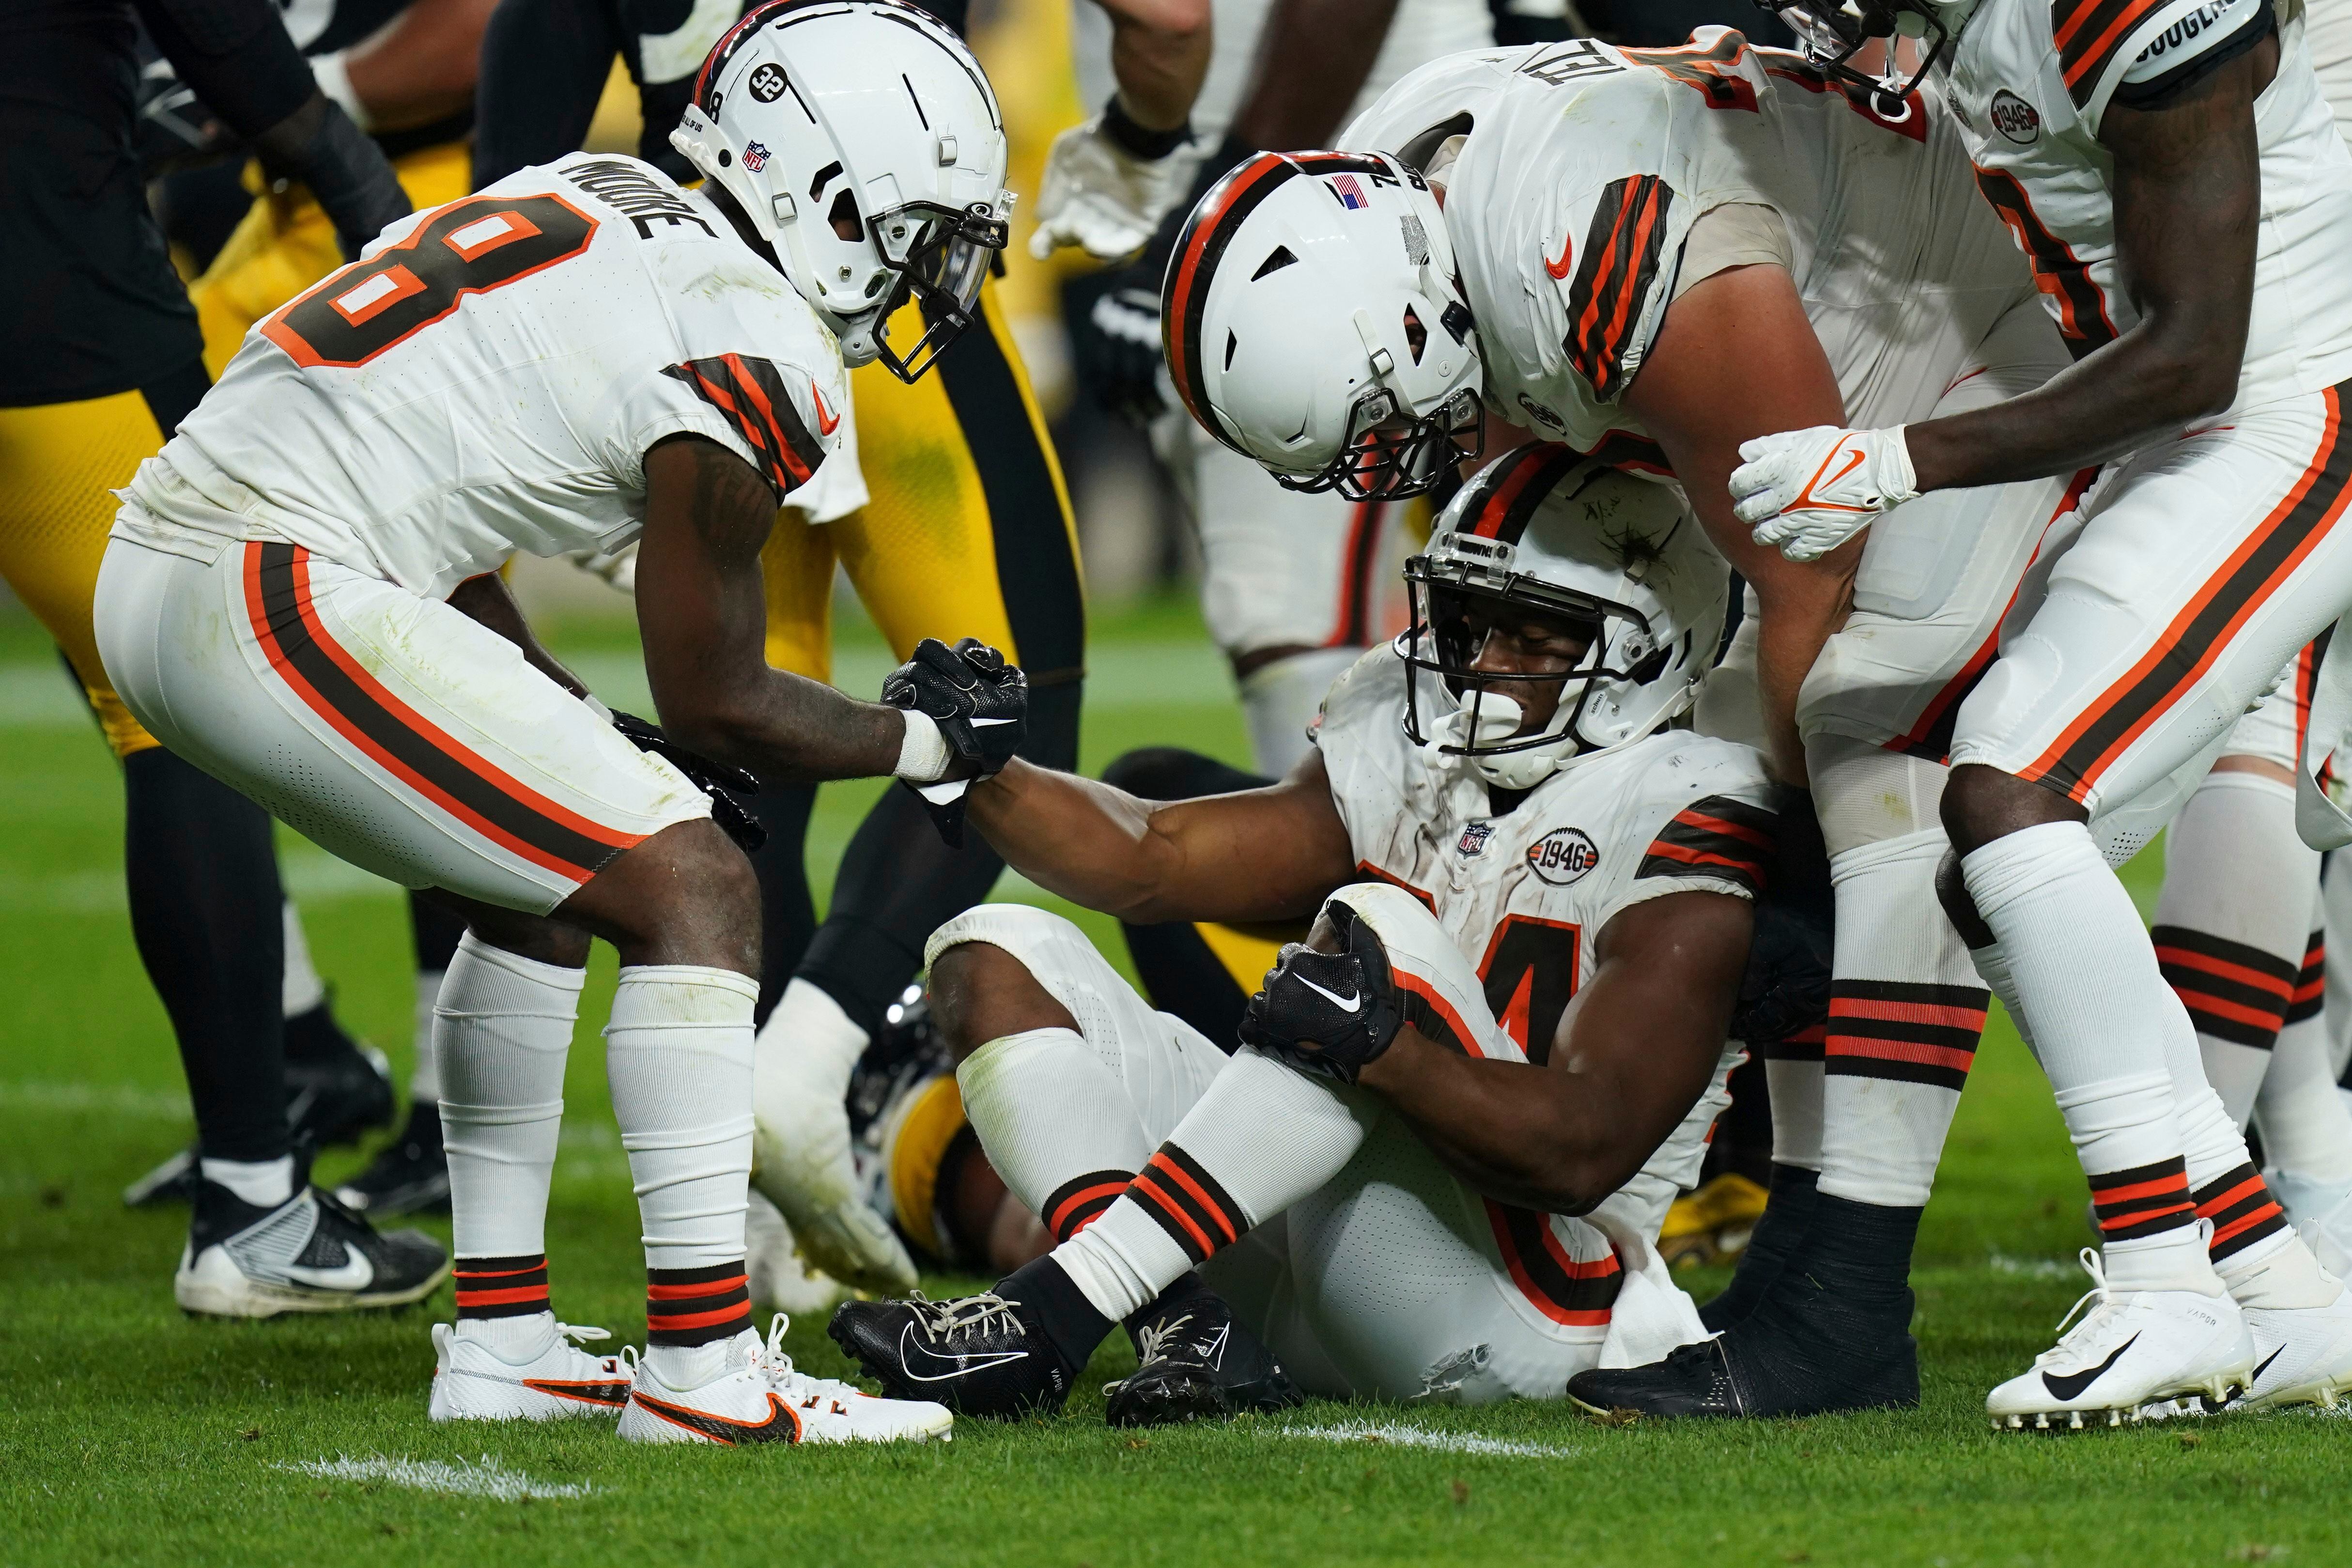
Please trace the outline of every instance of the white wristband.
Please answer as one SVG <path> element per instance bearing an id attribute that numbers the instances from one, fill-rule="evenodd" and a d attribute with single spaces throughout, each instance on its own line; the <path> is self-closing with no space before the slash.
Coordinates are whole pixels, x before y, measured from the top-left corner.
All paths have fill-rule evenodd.
<path id="1" fill-rule="evenodd" d="M 338 104 L 363 133 L 372 129 L 372 118 L 365 104 L 359 97 L 351 81 L 348 67 L 348 54 L 346 50 L 311 57 L 310 61 L 318 88 L 329 99 Z"/>
<path id="2" fill-rule="evenodd" d="M 952 762 L 952 753 L 934 720 L 919 710 L 904 710 L 905 727 L 900 753 L 894 773 L 897 777 L 919 784 L 938 782 Z"/>

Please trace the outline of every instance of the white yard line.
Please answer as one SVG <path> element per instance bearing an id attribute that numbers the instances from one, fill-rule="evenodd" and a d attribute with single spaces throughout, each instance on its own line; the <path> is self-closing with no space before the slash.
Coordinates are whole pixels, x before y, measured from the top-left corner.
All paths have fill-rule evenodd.
<path id="1" fill-rule="evenodd" d="M 2038 1279 L 2078 1279 L 2082 1273 L 2079 1264 L 2071 1259 L 2020 1258 L 1995 1252 L 1989 1258 L 1987 1266 L 1996 1274 Z"/>
<path id="2" fill-rule="evenodd" d="M 1335 1426 L 1265 1426 L 1257 1429 L 1268 1436 L 1308 1438 L 1337 1443 L 1393 1446 L 1476 1456 L 1557 1459 L 1578 1457 L 1580 1449 L 1484 1437 L 1464 1433 L 1431 1430 L 1393 1423 L 1352 1422 Z"/>
<path id="3" fill-rule="evenodd" d="M 185 1121 L 191 1116 L 186 1093 L 149 1089 L 129 1085 L 89 1084 L 0 1080 L 0 1108 L 72 1112 L 86 1111 L 143 1119 Z"/>
<path id="4" fill-rule="evenodd" d="M 539 1499 L 575 1499 L 594 1495 L 599 1489 L 588 1485 L 543 1481 L 504 1468 L 494 1457 L 484 1455 L 478 1463 L 427 1461 L 374 1456 L 274 1464 L 271 1468 L 323 1479 L 383 1483 L 425 1491 L 510 1502 Z"/>

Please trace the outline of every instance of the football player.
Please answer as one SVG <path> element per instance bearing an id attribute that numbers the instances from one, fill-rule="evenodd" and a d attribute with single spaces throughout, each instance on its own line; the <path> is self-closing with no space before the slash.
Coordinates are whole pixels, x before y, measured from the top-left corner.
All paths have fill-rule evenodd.
<path id="1" fill-rule="evenodd" d="M 874 1400 L 802 1375 L 751 1327 L 743 1264 L 759 898 L 750 865 L 712 817 L 755 836 L 722 784 L 895 773 L 921 784 L 996 765 L 1021 740 L 1019 672 L 985 655 L 992 679 L 946 690 L 920 663 L 895 681 L 972 710 L 946 727 L 767 667 L 759 557 L 782 500 L 816 473 L 838 443 L 848 352 L 913 378 L 957 331 L 1004 235 L 1003 144 L 987 81 L 955 37 L 896 0 L 786 4 L 748 15 L 711 52 L 674 141 L 708 180 L 691 192 L 635 160 L 572 155 L 393 226 L 366 255 L 268 319 L 177 437 L 128 486 L 100 584 L 100 645 L 129 707 L 173 746 L 354 864 L 457 903 L 469 925 L 439 996 L 437 1038 L 458 1263 L 458 1325 L 437 1325 L 434 1414 L 446 1418 L 617 1415 L 627 1439 L 724 1443 L 932 1436 L 948 1429 L 944 1409 Z M 631 1381 L 575 1346 L 549 1310 L 543 1224 L 567 1054 L 592 932 L 621 951 L 606 1065 L 644 1220 L 650 1346 Z M 672 733 L 604 709 L 537 645 L 493 569 L 513 552 L 610 549 L 635 539 L 648 682 Z M 195 1267 L 224 1295 L 288 1289 L 269 1270 L 316 1230 L 315 1205 L 257 1208 Z M 883 321 L 911 300 L 929 325 L 919 345 L 888 337 Z M 862 174 L 845 207 L 824 198 L 851 167 Z"/>
<path id="2" fill-rule="evenodd" d="M 1678 50 L 1618 50 L 1587 40 L 1452 58 L 1408 77 L 1342 136 L 1348 145 L 1389 150 L 1246 163 L 1197 209 L 1167 283 L 1168 338 L 1176 383 L 1204 428 L 1293 483 L 1374 496 L 1429 488 L 1476 435 L 1481 409 L 1662 475 L 1670 468 L 1755 595 L 1727 667 L 1709 679 L 1700 727 L 1766 741 L 1787 777 L 1811 779 L 1834 884 L 1837 936 L 1826 1043 L 1789 1042 L 1767 1058 L 1775 1139 L 1771 1201 L 1734 1284 L 1705 1314 L 1722 1336 L 1677 1362 L 1667 1387 L 1616 1389 L 1609 1402 L 1661 1411 L 1790 1412 L 1916 1401 L 1908 1266 L 1916 1227 L 1982 1024 L 1987 995 L 1933 899 L 1945 716 L 1971 676 L 2067 486 L 2060 481 L 1950 499 L 1973 520 L 1959 545 L 1929 516 L 1870 558 L 1798 566 L 1750 543 L 1720 489 L 1742 440 L 1785 420 L 1787 410 L 1963 406 L 2036 384 L 2064 363 L 2025 268 L 1972 192 L 1952 125 L 1927 92 L 1885 106 L 1719 29 Z M 1743 374 L 1723 374 L 1725 344 L 1737 342 Z"/>
<path id="3" fill-rule="evenodd" d="M 2352 450 L 2338 440 L 2339 388 L 2352 374 L 2352 164 L 2310 67 L 2300 11 L 2253 0 L 2142 0 L 2109 6 L 2020 0 L 1866 0 L 1844 8 L 1795 0 L 1782 8 L 1824 68 L 1886 90 L 1846 62 L 1865 38 L 1906 34 L 1946 74 L 1986 196 L 2017 234 L 2078 364 L 2038 391 L 1952 417 L 1887 426 L 1848 414 L 1756 441 L 1731 482 L 1742 520 L 1793 559 L 1817 558 L 1914 496 L 2106 465 L 2036 577 L 2014 633 L 1958 716 L 1943 815 L 1954 842 L 1947 902 L 1983 974 L 2032 1035 L 2088 1175 L 2105 1241 L 2094 1309 L 2030 1370 L 1990 1395 L 1996 1425 L 2080 1424 L 2178 1400 L 2207 1407 L 2248 1386 L 2254 1404 L 2332 1396 L 2352 1375 L 2352 1299 L 2287 1223 L 2200 1068 L 2195 1029 L 2091 829 L 2131 812 L 2156 825 L 2205 775 L 2234 721 L 2352 601 L 2352 533 L 2336 527 L 2352 479 Z"/>
<path id="4" fill-rule="evenodd" d="M 1637 1358 L 1705 1332 L 1652 1247 L 1670 1199 L 1695 1177 L 1736 1046 L 1725 1041 L 1749 944 L 1750 910 L 1776 832 L 1770 784 L 1754 751 L 1678 727 L 1724 624 L 1728 573 L 1676 495 L 1550 444 L 1504 458 L 1455 499 L 1428 552 L 1406 566 L 1416 619 L 1396 647 L 1371 650 L 1331 689 L 1307 757 L 1279 784 L 1168 805 L 1016 763 L 970 791 L 970 819 L 1017 868 L 1075 902 L 1123 916 L 1247 921 L 1319 917 L 1308 944 L 1288 946 L 1250 1007 L 1236 1056 L 1141 1000 L 1066 920 L 1024 906 L 975 909 L 933 935 L 931 981 L 968 1112 L 998 1171 L 1060 1238 L 1055 1250 L 975 1299 L 845 1305 L 831 1333 L 889 1389 L 925 1388 L 964 1411 L 1000 1415 L 1061 1403 L 1097 1342 L 1124 1320 L 1144 1362 L 1110 1396 L 1111 1420 L 1139 1425 L 1295 1402 L 1298 1393 L 1478 1402 L 1511 1395 L 1559 1398 L 1565 1377 L 1601 1360 Z"/>
<path id="5" fill-rule="evenodd" d="M 145 203 L 133 128 L 140 23 L 184 80 L 204 91 L 272 173 L 314 189 L 346 254 L 408 208 L 382 156 L 319 89 L 268 5 L 251 0 L 199 5 L 149 0 L 138 5 L 16 7 L 1 26 L 7 142 L 20 151 L 8 196 L 6 367 L 0 380 L 0 572 L 56 638 L 123 768 L 126 880 L 134 939 L 177 1037 L 194 1110 L 198 1147 L 131 1189 L 131 1202 L 184 1182 L 201 1186 L 178 1290 L 183 1306 L 203 1311 L 185 1266 L 216 1237 L 215 1208 L 235 1202 L 280 1206 L 303 1188 L 295 1139 L 333 1141 L 389 1115 L 388 1086 L 336 1026 L 282 899 L 267 816 L 163 747 L 118 700 L 91 634 L 91 597 L 115 504 L 106 494 L 162 445 L 207 387 L 199 328 Z M 319 1311 L 414 1297 L 436 1284 L 445 1263 L 437 1247 L 413 1234 L 387 1254 L 384 1271 L 316 1269 L 302 1305 Z M 364 1248 L 380 1240 L 339 1215 L 326 1222 Z M 305 1058 L 289 1101 L 289 1053 Z"/>
<path id="6" fill-rule="evenodd" d="M 1045 422 L 990 286 L 961 308 L 973 323 L 932 373 L 909 384 L 884 363 L 865 364 L 850 377 L 852 406 L 835 411 L 856 440 L 853 460 L 828 464 L 769 538 L 764 555 L 768 662 L 822 681 L 830 676 L 833 587 L 838 563 L 901 658 L 924 637 L 976 634 L 1021 663 L 1034 682 L 1027 755 L 1047 767 L 1076 765 L 1086 623 L 1073 517 Z M 904 1289 L 917 1278 L 909 1255 L 861 1196 L 844 1102 L 854 1067 L 919 963 L 923 939 L 939 923 L 986 896 L 1002 866 L 977 840 L 951 849 L 927 826 L 921 802 L 892 790 L 869 813 L 843 858 L 826 920 L 818 926 L 806 878 L 805 838 L 814 785 L 777 779 L 750 803 L 769 833 L 759 854 L 765 932 L 755 1098 L 758 1180 L 813 1261 L 845 1282 Z M 735 3 L 689 8 L 633 0 L 501 0 L 486 43 L 475 177 L 485 184 L 578 148 L 617 52 L 639 88 L 646 158 L 684 182 L 701 175 L 668 142 L 716 30 L 734 20 Z M 1185 5 L 1123 4 L 1139 113 L 1152 120 L 1166 112 L 1148 88 L 1156 71 L 1181 80 L 1206 40 L 1185 30 Z M 911 305 L 889 324 L 908 343 L 925 330 Z M 829 205 L 853 201 L 843 184 L 823 197 Z M 961 5 L 933 8 L 960 27 Z"/>

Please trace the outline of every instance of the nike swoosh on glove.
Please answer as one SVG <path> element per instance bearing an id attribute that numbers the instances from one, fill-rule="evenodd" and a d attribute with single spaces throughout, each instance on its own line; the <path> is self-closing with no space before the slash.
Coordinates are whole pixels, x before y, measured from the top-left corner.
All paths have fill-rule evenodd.
<path id="1" fill-rule="evenodd" d="M 1380 940 L 1350 907 L 1334 900 L 1324 908 L 1343 944 L 1341 952 L 1327 954 L 1298 943 L 1285 944 L 1262 989 L 1250 999 L 1238 1030 L 1240 1040 L 1302 1071 L 1353 1084 L 1365 1065 L 1378 1058 L 1391 1046 L 1402 1020 L 1391 968 Z"/>
<path id="2" fill-rule="evenodd" d="M 1031 255 L 1042 262 L 1059 247 L 1076 246 L 1099 260 L 1115 260 L 1133 254 L 1151 238 L 1160 222 L 1185 191 L 1197 158 L 1182 147 L 1159 159 L 1139 159 L 1104 134 L 1104 116 L 1063 132 L 1053 142 L 1043 172 L 1037 205 L 1038 226 L 1030 241 Z"/>
<path id="3" fill-rule="evenodd" d="M 765 827 L 729 793 L 757 794 L 761 786 L 756 776 L 747 771 L 719 764 L 673 742 L 658 726 L 637 716 L 615 710 L 610 714 L 614 727 L 639 749 L 667 760 L 710 798 L 712 820 L 748 855 L 758 850 L 767 839 Z"/>
<path id="4" fill-rule="evenodd" d="M 1013 758 L 1025 740 L 1028 690 L 1025 675 L 994 648 L 968 637 L 950 648 L 935 638 L 922 639 L 911 658 L 886 679 L 880 697 L 884 704 L 924 713 L 934 721 L 954 757 L 946 775 L 934 782 L 902 779 L 921 799 L 948 846 L 961 847 L 965 791 L 972 781 L 992 777 Z"/>
<path id="5" fill-rule="evenodd" d="M 1777 546 L 1789 561 L 1813 561 L 1842 545 L 1885 510 L 1918 496 L 1915 475 L 1901 426 L 1865 431 L 1826 426 L 1762 437 L 1741 445 L 1742 465 L 1731 473 L 1729 488 L 1738 518 L 1751 528 L 1758 545 Z"/>

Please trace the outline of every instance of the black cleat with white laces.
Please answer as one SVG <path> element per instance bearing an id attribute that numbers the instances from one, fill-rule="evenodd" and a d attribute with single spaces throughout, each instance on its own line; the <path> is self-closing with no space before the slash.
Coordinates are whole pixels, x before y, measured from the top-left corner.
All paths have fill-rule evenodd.
<path id="1" fill-rule="evenodd" d="M 437 1101 L 414 1101 L 405 1126 L 395 1138 L 380 1149 L 366 1168 L 335 1189 L 335 1196 L 348 1207 L 373 1217 L 386 1217 L 429 1210 L 446 1212 L 449 1207 L 449 1175 Z"/>
<path id="2" fill-rule="evenodd" d="M 1192 1290 L 1171 1291 L 1130 1321 L 1141 1361 L 1134 1374 L 1105 1386 L 1107 1422 L 1113 1426 L 1154 1426 L 1286 1409 L 1303 1403 L 1303 1396 L 1267 1347 L 1236 1320 L 1223 1300 L 1193 1279 Z"/>
<path id="3" fill-rule="evenodd" d="M 1055 1347 L 1035 1306 L 991 1292 L 939 1302 L 918 1295 L 909 1300 L 849 1301 L 837 1309 L 828 1327 L 829 1336 L 895 1399 L 933 1401 L 962 1415 L 1007 1419 L 1061 1409 L 1076 1382 L 1076 1371 Z"/>

